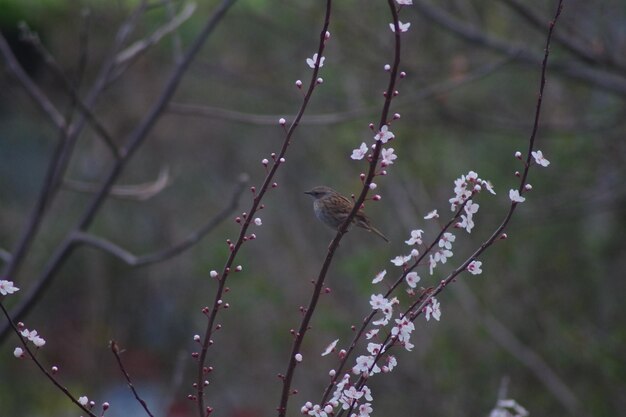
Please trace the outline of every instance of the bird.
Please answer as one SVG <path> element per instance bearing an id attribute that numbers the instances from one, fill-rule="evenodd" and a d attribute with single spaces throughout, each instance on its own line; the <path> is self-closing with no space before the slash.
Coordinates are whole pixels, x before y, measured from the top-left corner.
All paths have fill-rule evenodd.
<path id="1" fill-rule="evenodd" d="M 354 202 L 327 186 L 318 186 L 304 193 L 314 197 L 314 211 L 317 218 L 328 226 L 334 229 L 338 229 L 348 216 L 354 206 Z M 372 225 L 370 220 L 363 211 L 359 209 L 353 219 L 352 222 L 358 226 L 377 235 L 389 243 L 389 239 L 386 236 Z"/>

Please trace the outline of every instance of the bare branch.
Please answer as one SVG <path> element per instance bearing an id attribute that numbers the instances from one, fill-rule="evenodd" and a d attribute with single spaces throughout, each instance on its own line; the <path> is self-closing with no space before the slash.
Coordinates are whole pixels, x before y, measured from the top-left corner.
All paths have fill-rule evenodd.
<path id="1" fill-rule="evenodd" d="M 92 246 L 110 254 L 121 260 L 132 267 L 139 267 L 163 261 L 171 258 L 185 251 L 201 240 L 205 236 L 212 231 L 222 222 L 228 218 L 234 212 L 238 205 L 240 197 L 246 185 L 246 181 L 241 181 L 232 196 L 229 205 L 223 209 L 206 224 L 197 231 L 191 234 L 184 240 L 172 246 L 148 255 L 136 256 L 120 246 L 103 238 L 85 232 L 79 231 L 73 232 L 72 237 L 74 242 Z"/>
<path id="2" fill-rule="evenodd" d="M 60 80 L 63 87 L 97 134 L 104 142 L 107 147 L 108 147 L 115 157 L 119 158 L 119 151 L 112 137 L 91 111 L 87 105 L 83 102 L 75 88 L 67 77 L 62 69 L 54 57 L 45 47 L 42 43 L 37 33 L 33 32 L 24 22 L 20 26 L 23 39 L 33 45 L 37 51 L 42 57 L 44 62 L 56 77 Z M 83 59 L 84 53 L 81 53 L 81 62 Z"/>
<path id="3" fill-rule="evenodd" d="M 542 55 L 534 52 L 521 45 L 511 43 L 487 34 L 479 29 L 456 18 L 439 7 L 433 5 L 426 0 L 415 0 L 414 5 L 419 12 L 445 29 L 465 40 L 490 49 L 511 57 L 518 61 L 539 66 L 543 59 Z M 614 94 L 626 95 L 626 81 L 623 77 L 577 63 L 568 61 L 556 62 L 551 63 L 551 69 L 571 78 L 590 84 Z"/>
<path id="4" fill-rule="evenodd" d="M 119 367 L 127 382 L 127 384 L 131 390 L 136 400 L 140 403 L 144 410 L 150 417 L 154 417 L 150 411 L 148 407 L 146 402 L 140 397 L 133 384 L 129 374 L 126 370 L 124 366 L 120 356 L 120 352 L 119 348 L 117 344 L 114 340 L 110 340 L 110 348 L 112 352 L 115 357 Z"/>
<path id="5" fill-rule="evenodd" d="M 452 91 L 465 85 L 478 80 L 496 71 L 511 61 L 512 57 L 506 57 L 495 62 L 487 64 L 460 78 L 445 80 L 404 96 L 396 98 L 395 104 L 399 108 L 413 104 L 440 94 Z M 186 116 L 197 116 L 257 125 L 276 125 L 277 120 L 284 115 L 265 115 L 246 113 L 214 107 L 172 102 L 168 107 L 168 112 Z M 329 125 L 343 123 L 363 116 L 372 114 L 379 110 L 379 106 L 370 106 L 341 112 L 313 115 L 306 115 L 302 117 L 301 124 L 310 125 Z"/>
<path id="6" fill-rule="evenodd" d="M 115 198 L 140 201 L 145 201 L 153 197 L 163 191 L 171 182 L 169 174 L 169 169 L 166 167 L 159 171 L 157 179 L 152 182 L 130 185 L 115 185 L 111 187 L 109 195 Z M 63 181 L 64 188 L 73 191 L 87 193 L 96 193 L 100 189 L 99 184 L 67 179 Z"/>
<path id="7" fill-rule="evenodd" d="M 459 297 L 461 304 L 467 312 L 482 324 L 495 342 L 528 368 L 555 398 L 573 415 L 584 415 L 581 411 L 581 405 L 579 400 L 568 386 L 541 356 L 520 341 L 504 324 L 491 314 L 480 311 L 476 297 L 463 281 L 458 281 L 453 290 Z"/>
<path id="8" fill-rule="evenodd" d="M 626 63 L 618 61 L 617 57 L 610 56 L 606 52 L 602 54 L 593 53 L 591 47 L 580 42 L 571 36 L 557 32 L 554 35 L 554 41 L 559 44 L 582 60 L 593 65 L 609 65 L 621 71 L 626 71 Z M 501 0 L 519 14 L 536 28 L 542 31 L 545 30 L 545 20 L 542 15 L 537 13 L 526 4 L 519 0 Z"/>
<path id="9" fill-rule="evenodd" d="M 8 68 L 13 75 L 22 85 L 26 91 L 40 108 L 46 113 L 51 121 L 57 129 L 64 131 L 66 127 L 66 120 L 54 105 L 25 72 L 17 60 L 4 36 L 0 32 L 0 53 L 3 57 Z"/>
<path id="10" fill-rule="evenodd" d="M 121 66 L 138 57 L 146 51 L 150 47 L 156 44 L 166 35 L 174 31 L 187 20 L 192 16 L 196 8 L 196 3 L 188 3 L 181 12 L 146 38 L 136 42 L 119 53 L 117 55 L 115 59 L 115 66 Z"/>
<path id="11" fill-rule="evenodd" d="M 175 29 L 172 33 L 173 54 L 174 62 L 175 64 L 179 64 L 182 58 L 182 41 L 179 32 Z M 176 14 L 175 15 L 176 10 L 172 0 L 164 0 L 165 7 L 169 18 L 172 20 L 175 18 Z"/>

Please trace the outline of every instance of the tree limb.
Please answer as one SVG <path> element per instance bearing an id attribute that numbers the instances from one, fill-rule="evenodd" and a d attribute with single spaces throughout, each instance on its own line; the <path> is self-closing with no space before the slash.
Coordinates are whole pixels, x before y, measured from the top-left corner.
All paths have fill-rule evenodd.
<path id="1" fill-rule="evenodd" d="M 152 182 L 130 185 L 115 185 L 111 187 L 109 195 L 116 198 L 122 199 L 142 201 L 148 200 L 163 191 L 171 182 L 169 175 L 169 170 L 167 167 L 160 170 L 159 174 L 156 180 Z M 99 184 L 74 180 L 66 179 L 62 182 L 65 189 L 77 192 L 90 193 L 95 193 L 99 191 Z"/>
<path id="2" fill-rule="evenodd" d="M 64 131 L 66 127 L 66 120 L 54 105 L 25 72 L 17 60 L 4 36 L 0 32 L 0 55 L 2 55 L 9 70 L 13 75 L 19 81 L 26 91 L 40 108 L 46 113 L 51 121 L 57 129 Z"/>
<path id="3" fill-rule="evenodd" d="M 450 32 L 467 41 L 511 57 L 518 61 L 534 65 L 541 65 L 543 56 L 530 50 L 522 45 L 514 44 L 487 34 L 479 29 L 456 18 L 439 7 L 435 6 L 424 0 L 415 0 L 414 5 L 417 11 Z M 558 61 L 552 63 L 551 70 L 572 78 L 595 86 L 611 93 L 626 96 L 626 79 L 617 75 L 569 61 Z"/>
<path id="4" fill-rule="evenodd" d="M 140 267 L 159 262 L 169 259 L 183 252 L 193 246 L 214 229 L 234 212 L 238 205 L 240 197 L 247 183 L 242 180 L 237 187 L 232 196 L 229 204 L 208 222 L 197 231 L 192 233 L 182 241 L 172 246 L 147 255 L 138 256 L 133 254 L 120 246 L 106 239 L 81 231 L 76 231 L 72 234 L 72 238 L 75 243 L 88 245 L 99 249 L 119 259 L 132 267 Z"/>

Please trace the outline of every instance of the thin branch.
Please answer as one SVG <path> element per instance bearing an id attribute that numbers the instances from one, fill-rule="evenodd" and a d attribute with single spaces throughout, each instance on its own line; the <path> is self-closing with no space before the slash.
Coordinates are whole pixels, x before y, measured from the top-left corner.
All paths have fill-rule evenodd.
<path id="1" fill-rule="evenodd" d="M 111 351 L 115 357 L 119 367 L 127 382 L 127 384 L 131 390 L 135 398 L 141 405 L 145 411 L 150 417 L 154 417 L 148 408 L 147 404 L 139 395 L 133 384 L 129 374 L 126 370 L 121 359 L 120 355 L 120 351 L 116 341 L 112 340 L 109 343 Z"/>
<path id="2" fill-rule="evenodd" d="M 77 406 L 91 417 L 96 417 L 96 415 L 85 406 L 79 402 L 77 398 L 70 393 L 68 389 L 59 382 L 42 364 L 30 348 L 27 342 L 21 334 L 17 326 L 2 303 L 0 301 L 0 309 L 6 318 L 10 328 L 17 336 L 22 344 L 23 350 L 27 352 L 28 356 L 52 384 L 54 385 Z"/>
<path id="3" fill-rule="evenodd" d="M 172 39 L 173 53 L 174 63 L 179 64 L 182 58 L 182 42 L 181 37 L 179 32 L 175 29 L 172 33 Z M 164 4 L 169 18 L 174 19 L 176 15 L 175 11 L 176 12 L 174 4 L 172 0 L 164 0 Z"/>
<path id="4" fill-rule="evenodd" d="M 109 195 L 115 198 L 140 201 L 145 201 L 157 195 L 165 189 L 171 182 L 168 168 L 164 168 L 159 171 L 157 179 L 151 182 L 131 185 L 115 185 L 111 187 Z M 65 179 L 63 182 L 63 187 L 71 191 L 87 193 L 97 193 L 100 189 L 99 184 L 87 182 Z"/>
<path id="5" fill-rule="evenodd" d="M 580 42 L 568 34 L 562 34 L 557 32 L 554 35 L 553 41 L 559 44 L 583 61 L 592 65 L 608 65 L 622 72 L 626 71 L 626 67 L 624 63 L 617 60 L 617 58 L 607 54 L 606 52 L 602 54 L 593 53 L 591 47 Z M 543 16 L 535 11 L 525 3 L 519 0 L 500 0 L 514 10 L 536 28 L 542 31 L 545 29 L 545 20 Z"/>
<path id="6" fill-rule="evenodd" d="M 34 101 L 40 107 L 57 129 L 64 131 L 66 127 L 66 122 L 64 118 L 54 105 L 25 72 L 12 51 L 4 36 L 0 32 L 0 55 L 2 55 L 8 68 L 13 75 L 21 84 Z"/>
<path id="7" fill-rule="evenodd" d="M 36 202 L 28 219 L 25 227 L 13 251 L 13 255 L 2 271 L 2 276 L 6 279 L 13 276 L 18 270 L 22 261 L 28 252 L 43 220 L 45 212 L 50 202 L 50 193 L 53 183 L 55 170 L 58 168 L 63 150 L 65 146 L 65 142 L 62 136 L 59 140 L 48 164 L 47 170 Z"/>
<path id="8" fill-rule="evenodd" d="M 462 307 L 482 325 L 492 338 L 497 343 L 531 371 L 553 396 L 573 415 L 582 415 L 580 401 L 568 386 L 539 354 L 528 347 L 520 340 L 500 321 L 494 315 L 480 311 L 476 297 L 463 281 L 458 281 L 454 287 L 454 291 L 458 296 Z"/>
<path id="9" fill-rule="evenodd" d="M 514 58 L 518 61 L 539 66 L 542 61 L 542 55 L 534 52 L 521 45 L 511 43 L 487 34 L 479 29 L 456 18 L 439 7 L 432 5 L 428 0 L 414 0 L 414 7 L 428 19 L 438 24 L 450 32 L 469 42 L 494 50 L 500 53 Z M 626 79 L 617 75 L 598 70 L 575 62 L 567 61 L 551 63 L 551 69 L 571 78 L 593 85 L 608 92 L 621 95 L 626 95 Z"/>
<path id="10" fill-rule="evenodd" d="M 505 376 L 501 378 L 500 385 L 498 390 L 496 402 L 496 406 L 498 405 L 499 401 L 506 399 L 508 394 L 508 388 L 510 380 L 508 376 Z"/>
<path id="11" fill-rule="evenodd" d="M 159 262 L 169 259 L 183 252 L 193 246 L 225 220 L 234 212 L 238 205 L 240 197 L 246 185 L 246 181 L 241 181 L 234 193 L 228 206 L 223 209 L 206 224 L 197 231 L 191 234 L 182 241 L 172 246 L 150 254 L 141 256 L 134 255 L 125 249 L 112 242 L 89 233 L 78 231 L 72 235 L 74 242 L 92 246 L 110 254 L 121 260 L 130 266 L 135 267 L 140 267 Z"/>
<path id="12" fill-rule="evenodd" d="M 98 135 L 116 158 L 120 157 L 116 144 L 112 137 L 106 129 L 80 97 L 76 89 L 66 75 L 54 57 L 45 47 L 42 43 L 38 34 L 34 32 L 24 23 L 20 27 L 22 34 L 22 38 L 33 46 L 41 56 L 44 62 L 58 80 L 60 80 L 63 87 Z M 81 58 L 85 55 L 81 53 Z"/>
<path id="13" fill-rule="evenodd" d="M 188 3 L 179 14 L 175 16 L 169 21 L 155 31 L 149 36 L 141 40 L 134 43 L 122 51 L 118 53 L 115 59 L 115 65 L 120 68 L 126 65 L 130 65 L 131 61 L 135 60 L 140 56 L 147 51 L 147 49 L 156 44 L 165 36 L 174 31 L 192 16 L 196 8 L 196 3 Z"/>
<path id="14" fill-rule="evenodd" d="M 412 93 L 396 98 L 395 104 L 399 108 L 412 105 L 419 101 L 452 91 L 465 85 L 478 80 L 496 71 L 511 61 L 512 57 L 505 57 L 495 62 L 485 65 L 459 79 L 452 79 L 431 85 Z M 231 110 L 208 106 L 172 102 L 168 107 L 169 113 L 187 116 L 194 116 L 231 121 L 256 125 L 276 125 L 276 121 L 283 115 L 264 115 L 240 112 Z M 303 116 L 300 124 L 309 125 L 329 125 L 343 123 L 364 116 L 375 113 L 380 106 L 371 106 L 333 113 Z"/>

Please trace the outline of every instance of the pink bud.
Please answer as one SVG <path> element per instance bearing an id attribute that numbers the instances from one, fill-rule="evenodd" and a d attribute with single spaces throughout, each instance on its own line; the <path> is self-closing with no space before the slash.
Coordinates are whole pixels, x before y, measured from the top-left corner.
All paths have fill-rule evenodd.
<path id="1" fill-rule="evenodd" d="M 406 72 L 402 71 L 401 73 L 400 71 L 400 77 L 401 79 L 406 77 L 407 73 L 406 75 Z"/>
<path id="2" fill-rule="evenodd" d="M 390 71 L 391 67 L 389 64 L 385 64 L 384 66 L 384 70 L 386 71 Z"/>
<path id="3" fill-rule="evenodd" d="M 295 83 L 296 87 L 300 89 L 302 86 L 302 82 L 301 80 L 297 80 Z"/>

